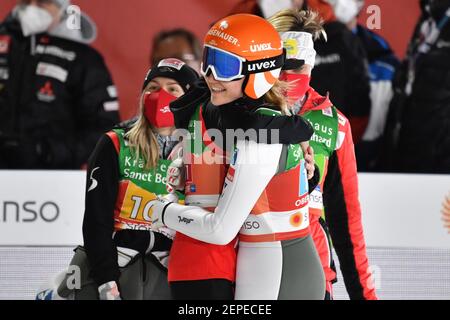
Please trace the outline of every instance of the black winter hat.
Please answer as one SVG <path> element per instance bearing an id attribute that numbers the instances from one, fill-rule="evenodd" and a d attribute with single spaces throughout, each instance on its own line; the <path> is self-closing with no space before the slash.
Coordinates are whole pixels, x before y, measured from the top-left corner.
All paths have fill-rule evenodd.
<path id="1" fill-rule="evenodd" d="M 160 61 L 157 65 L 152 67 L 147 74 L 144 81 L 142 89 L 143 91 L 151 80 L 157 77 L 164 77 L 172 79 L 178 82 L 185 92 L 199 79 L 199 76 L 195 70 L 182 61 L 178 59 L 174 58 L 168 58 Z"/>

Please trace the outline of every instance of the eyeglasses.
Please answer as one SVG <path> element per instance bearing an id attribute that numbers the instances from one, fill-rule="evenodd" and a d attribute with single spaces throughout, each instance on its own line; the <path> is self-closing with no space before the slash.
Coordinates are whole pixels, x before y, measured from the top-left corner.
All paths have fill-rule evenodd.
<path id="1" fill-rule="evenodd" d="M 210 70 L 213 74 L 215 79 L 219 81 L 231 81 L 242 78 L 246 75 L 243 74 L 243 67 L 245 59 L 236 55 L 220 49 L 206 45 L 205 45 L 201 67 L 201 72 L 203 76 L 207 75 Z"/>

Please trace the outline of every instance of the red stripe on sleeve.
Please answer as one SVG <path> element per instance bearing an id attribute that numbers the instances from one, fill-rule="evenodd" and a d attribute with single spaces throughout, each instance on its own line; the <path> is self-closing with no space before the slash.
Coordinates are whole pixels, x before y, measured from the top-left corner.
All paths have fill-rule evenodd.
<path id="1" fill-rule="evenodd" d="M 341 118 L 339 122 L 339 127 L 340 135 L 345 134 L 340 145 L 336 152 L 343 190 L 345 206 L 347 210 L 348 224 L 348 231 L 353 247 L 353 254 L 360 283 L 363 289 L 363 294 L 366 299 L 377 299 L 371 276 L 369 269 L 369 264 L 366 252 L 366 248 L 361 217 L 361 210 L 359 198 L 357 170 L 352 133 L 349 121 L 340 114 Z"/>
<path id="2" fill-rule="evenodd" d="M 105 134 L 111 139 L 118 154 L 119 154 L 120 149 L 120 145 L 119 138 L 115 132 L 114 131 L 110 131 Z"/>

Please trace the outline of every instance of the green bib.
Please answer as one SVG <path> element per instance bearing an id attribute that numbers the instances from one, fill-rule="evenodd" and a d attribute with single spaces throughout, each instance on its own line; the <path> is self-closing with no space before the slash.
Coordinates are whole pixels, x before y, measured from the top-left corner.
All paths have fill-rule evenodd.
<path id="1" fill-rule="evenodd" d="M 207 147 L 203 141 L 203 136 L 204 134 L 202 126 L 202 121 L 200 111 L 201 113 L 201 104 L 196 109 L 189 122 L 188 127 L 188 131 L 190 135 L 188 142 L 191 152 L 197 156 L 200 156 L 204 152 Z M 201 140 L 201 144 L 197 143 Z"/>
<path id="2" fill-rule="evenodd" d="M 118 155 L 119 159 L 119 164 L 120 180 L 129 180 L 137 186 L 143 189 L 151 192 L 157 195 L 163 194 L 167 194 L 165 181 L 167 169 L 171 162 L 170 160 L 160 159 L 156 167 L 155 168 L 147 169 L 145 167 L 144 161 L 141 157 L 138 159 L 132 149 L 128 146 L 128 142 L 124 139 L 125 131 L 122 129 L 113 129 L 119 139 L 120 150 Z"/>
<path id="3" fill-rule="evenodd" d="M 324 173 L 328 164 L 328 161 L 331 155 L 335 151 L 338 134 L 338 116 L 336 108 L 330 107 L 323 110 L 314 110 L 306 112 L 302 117 L 309 121 L 315 131 L 309 142 L 314 150 L 316 164 L 320 170 L 320 180 L 319 184 L 322 184 L 324 179 Z"/>

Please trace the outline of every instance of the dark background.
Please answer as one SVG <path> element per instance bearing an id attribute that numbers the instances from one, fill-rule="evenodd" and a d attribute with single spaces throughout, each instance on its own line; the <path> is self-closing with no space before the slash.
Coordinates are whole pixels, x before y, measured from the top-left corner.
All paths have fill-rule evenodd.
<path id="1" fill-rule="evenodd" d="M 93 45 L 102 53 L 111 72 L 115 83 L 118 87 L 121 106 L 121 118 L 126 119 L 131 117 L 135 114 L 140 89 L 149 63 L 151 41 L 155 33 L 163 29 L 178 27 L 183 27 L 192 31 L 202 40 L 211 23 L 227 15 L 231 9 L 239 0 L 131 0 L 124 1 L 118 0 L 72 0 L 72 3 L 77 5 L 96 22 L 98 29 L 98 37 Z M 414 26 L 419 14 L 419 0 L 366 0 L 366 6 L 377 5 L 381 8 L 381 30 L 374 30 L 385 37 L 399 57 L 403 57 Z M 0 20 L 16 5 L 16 0 L 1 0 L 0 7 Z M 364 8 L 359 21 L 364 24 L 367 19 Z"/>

